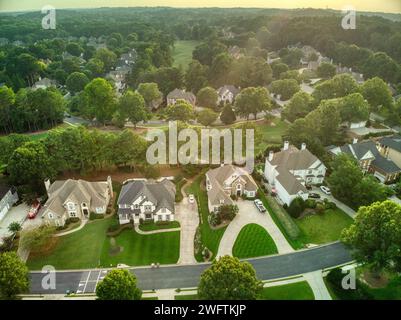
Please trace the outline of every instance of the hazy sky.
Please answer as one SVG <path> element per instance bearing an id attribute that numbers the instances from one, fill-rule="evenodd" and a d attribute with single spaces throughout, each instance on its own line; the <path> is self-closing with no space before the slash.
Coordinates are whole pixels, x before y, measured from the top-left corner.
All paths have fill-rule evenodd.
<path id="1" fill-rule="evenodd" d="M 358 10 L 365 11 L 373 11 L 401 13 L 401 0 L 196 0 L 104 0 L 0 0 L 0 11 L 21 10 L 39 10 L 45 5 L 51 5 L 57 8 L 80 8 L 111 6 L 117 7 L 138 6 L 160 6 L 183 7 L 249 7 L 272 8 L 305 8 L 305 7 L 341 9 L 346 6 L 351 5 Z"/>

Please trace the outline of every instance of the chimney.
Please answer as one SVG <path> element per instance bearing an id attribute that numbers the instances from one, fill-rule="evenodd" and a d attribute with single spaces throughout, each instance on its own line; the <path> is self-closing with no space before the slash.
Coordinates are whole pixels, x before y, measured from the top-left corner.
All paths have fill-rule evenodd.
<path id="1" fill-rule="evenodd" d="M 111 176 L 108 176 L 107 179 L 108 186 L 109 188 L 110 196 L 113 196 L 113 189 Z"/>
<path id="2" fill-rule="evenodd" d="M 354 138 L 353 140 L 353 144 L 359 143 L 358 142 L 358 138 Z"/>
<path id="3" fill-rule="evenodd" d="M 269 152 L 268 161 L 271 162 L 273 160 L 274 152 L 272 151 Z"/>
<path id="4" fill-rule="evenodd" d="M 306 150 L 306 143 L 302 143 L 301 148 L 301 150 Z"/>
<path id="5" fill-rule="evenodd" d="M 289 148 L 289 141 L 285 141 L 284 144 L 283 150 L 288 150 Z"/>
<path id="6" fill-rule="evenodd" d="M 47 193 L 49 189 L 51 185 L 51 184 L 49 179 L 46 179 L 44 182 L 46 190 Z"/>

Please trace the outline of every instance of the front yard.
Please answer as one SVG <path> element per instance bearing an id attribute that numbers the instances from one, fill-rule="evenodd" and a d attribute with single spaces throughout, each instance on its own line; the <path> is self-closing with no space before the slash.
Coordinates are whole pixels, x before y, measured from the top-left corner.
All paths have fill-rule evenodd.
<path id="1" fill-rule="evenodd" d="M 205 174 L 201 173 L 186 190 L 190 195 L 190 193 L 194 194 L 196 199 L 197 199 L 200 218 L 200 223 L 199 227 L 203 246 L 206 246 L 212 253 L 212 258 L 217 254 L 218 248 L 222 237 L 227 227 L 225 227 L 218 229 L 212 229 L 208 222 L 208 218 L 209 214 L 207 193 L 205 189 L 200 185 L 204 185 L 204 175 Z M 202 254 L 198 253 L 195 257 L 198 262 L 203 262 Z"/>
<path id="2" fill-rule="evenodd" d="M 301 231 L 300 240 L 307 244 L 321 244 L 339 240 L 342 230 L 352 224 L 353 219 L 341 210 L 337 208 L 333 210 L 326 210 L 321 214 L 308 215 L 298 219 L 294 219 Z"/>
<path id="3" fill-rule="evenodd" d="M 268 287 L 264 288 L 261 296 L 260 300 L 314 300 L 315 298 L 312 290 L 309 285 L 306 281 L 301 281 L 303 282 L 298 282 L 290 284 L 279 286 Z"/>
<path id="4" fill-rule="evenodd" d="M 274 254 L 278 253 L 276 245 L 271 237 L 264 228 L 256 224 L 249 224 L 243 227 L 238 236 L 233 247 L 233 256 L 241 259 L 246 258 L 262 256 Z"/>

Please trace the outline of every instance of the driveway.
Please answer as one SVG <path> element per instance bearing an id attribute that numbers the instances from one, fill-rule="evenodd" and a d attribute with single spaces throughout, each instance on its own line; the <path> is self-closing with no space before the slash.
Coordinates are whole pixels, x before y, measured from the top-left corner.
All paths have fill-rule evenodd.
<path id="1" fill-rule="evenodd" d="M 260 225 L 267 231 L 274 241 L 277 247 L 279 254 L 290 253 L 294 251 L 294 250 L 285 238 L 268 213 L 260 213 L 252 201 L 242 200 L 238 200 L 236 204 L 239 208 L 239 212 L 233 220 L 228 226 L 220 242 L 219 249 L 216 257 L 227 255 L 232 255 L 232 251 L 235 241 L 241 230 L 246 225 L 252 223 Z"/>
<path id="2" fill-rule="evenodd" d="M 199 224 L 199 219 L 198 210 L 197 206 L 196 201 L 193 203 L 189 203 L 189 199 L 185 196 L 181 202 L 176 205 L 176 220 L 180 222 L 181 227 L 180 238 L 180 256 L 178 264 L 192 264 L 196 262 L 194 255 L 194 241 L 196 230 Z"/>
<path id="3" fill-rule="evenodd" d="M 8 230 L 8 226 L 13 222 L 17 222 L 21 224 L 23 224 L 24 221 L 27 216 L 29 209 L 29 207 L 25 204 L 20 204 L 20 205 L 12 207 L 3 219 L 1 220 L 0 225 L 0 242 L 2 242 L 2 238 L 11 235 L 9 231 Z"/>
<path id="4" fill-rule="evenodd" d="M 310 192 L 317 193 L 321 196 L 321 200 L 326 199 L 327 199 L 332 202 L 334 202 L 337 206 L 339 208 L 347 214 L 353 219 L 355 218 L 356 213 L 354 210 L 335 198 L 331 195 L 327 195 L 320 190 L 320 188 L 315 187 L 314 186 Z"/>

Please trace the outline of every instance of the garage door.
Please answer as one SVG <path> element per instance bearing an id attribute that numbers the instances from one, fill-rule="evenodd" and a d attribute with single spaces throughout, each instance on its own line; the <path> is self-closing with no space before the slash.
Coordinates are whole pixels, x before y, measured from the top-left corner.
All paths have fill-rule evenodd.
<path id="1" fill-rule="evenodd" d="M 4 218 L 9 209 L 9 205 L 7 203 L 6 207 L 3 208 L 0 212 L 0 221 Z"/>

